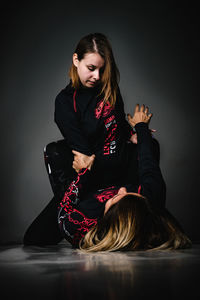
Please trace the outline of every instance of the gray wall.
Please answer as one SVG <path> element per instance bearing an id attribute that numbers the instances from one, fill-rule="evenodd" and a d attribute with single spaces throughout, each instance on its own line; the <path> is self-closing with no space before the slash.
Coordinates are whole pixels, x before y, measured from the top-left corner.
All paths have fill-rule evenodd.
<path id="1" fill-rule="evenodd" d="M 200 240 L 199 229 L 200 225 L 199 216 L 200 203 L 198 187 L 200 186 L 199 167 L 199 98 L 199 88 L 197 84 L 199 76 L 199 38 L 197 28 L 197 9 L 193 7 L 181 6 L 177 9 L 168 2 L 163 2 L 141 1 L 139 6 L 136 2 L 126 0 L 119 4 L 103 1 L 99 2 L 89 1 L 80 1 L 70 4 L 66 1 L 36 5 L 29 2 L 11 1 L 7 4 L 1 4 L 1 28 L 4 32 L 1 36 L 1 111 L 1 202 L 0 219 L 1 243 L 21 242 L 25 229 L 52 197 L 52 193 L 43 162 L 43 147 L 51 141 L 60 139 L 61 135 L 53 120 L 54 108 L 54 100 L 57 94 L 69 81 L 67 74 L 74 48 L 81 37 L 91 32 L 101 32 L 107 35 L 112 44 L 114 53 L 121 75 L 120 87 L 124 99 L 126 112 L 132 112 L 136 102 L 143 103 L 149 106 L 154 114 L 150 127 L 157 129 L 156 135 L 161 147 L 161 167 L 167 186 L 167 207 L 178 219 L 191 238 L 195 241 Z"/>

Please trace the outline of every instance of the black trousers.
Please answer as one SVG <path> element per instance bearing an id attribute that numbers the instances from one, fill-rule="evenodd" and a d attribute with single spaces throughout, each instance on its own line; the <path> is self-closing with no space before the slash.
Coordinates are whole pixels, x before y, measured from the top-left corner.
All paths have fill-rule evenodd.
<path id="1" fill-rule="evenodd" d="M 58 211 L 58 206 L 68 186 L 76 175 L 76 173 L 72 167 L 73 157 L 72 152 L 64 139 L 59 141 L 50 143 L 45 147 L 44 152 L 44 159 L 45 165 L 48 175 L 54 196 L 48 204 L 29 226 L 24 235 L 23 241 L 24 245 L 36 245 L 41 246 L 58 244 L 63 238 L 61 235 L 58 225 L 57 217 Z"/>
<path id="2" fill-rule="evenodd" d="M 77 175 L 72 167 L 73 157 L 72 151 L 67 144 L 65 140 L 61 140 L 61 141 L 49 143 L 44 150 L 44 159 L 46 168 L 54 195 L 52 199 L 27 229 L 24 235 L 23 241 L 24 245 L 37 245 L 41 246 L 58 244 L 63 239 L 60 232 L 57 219 L 58 209 L 58 205 L 61 200 L 62 199 L 67 188 L 73 179 Z M 126 172 L 120 175 L 123 180 L 119 182 L 138 184 L 137 157 L 136 145 L 129 143 L 128 148 L 126 162 Z M 154 139 L 154 152 L 158 161 L 160 155 L 158 142 Z"/>

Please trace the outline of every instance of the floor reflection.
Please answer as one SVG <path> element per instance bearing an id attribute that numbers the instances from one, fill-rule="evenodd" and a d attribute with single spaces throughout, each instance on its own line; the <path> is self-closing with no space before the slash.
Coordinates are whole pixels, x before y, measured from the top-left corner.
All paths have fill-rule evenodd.
<path id="1" fill-rule="evenodd" d="M 22 247 L 21 245 L 12 247 L 2 247 L 0 253 L 0 262 L 1 272 L 0 276 L 1 288 L 6 294 L 6 299 L 11 299 L 16 296 L 22 299 L 57 299 L 61 297 L 68 299 L 127 299 L 129 298 L 140 299 L 152 297 L 155 299 L 178 299 L 181 297 L 190 297 L 198 292 L 198 279 L 200 256 L 200 246 L 196 246 L 191 249 L 179 251 L 139 252 L 85 254 L 77 250 L 72 250 L 68 244 L 61 244 L 57 246 L 43 248 L 39 247 Z"/>

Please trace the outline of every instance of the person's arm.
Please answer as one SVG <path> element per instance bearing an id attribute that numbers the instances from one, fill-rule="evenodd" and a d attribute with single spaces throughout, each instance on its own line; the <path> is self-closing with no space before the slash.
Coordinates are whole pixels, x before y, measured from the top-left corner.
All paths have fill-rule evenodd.
<path id="1" fill-rule="evenodd" d="M 139 110 L 139 105 L 136 106 L 133 118 L 129 114 L 129 120 L 130 124 L 134 127 L 137 133 L 137 138 L 138 142 L 137 144 L 138 152 L 138 156 L 140 189 L 140 193 L 148 199 L 154 206 L 159 207 L 163 207 L 165 204 L 166 192 L 166 188 L 164 180 L 159 166 L 159 162 L 154 152 L 154 142 L 150 131 L 148 125 L 152 115 L 148 113 L 148 109 L 143 104 Z"/>
<path id="2" fill-rule="evenodd" d="M 58 224 L 61 232 L 64 238 L 65 238 L 72 244 L 73 244 L 74 236 L 76 232 L 79 228 L 79 224 L 77 223 L 77 219 L 79 219 L 79 215 L 78 211 L 76 212 L 77 216 L 74 217 L 73 214 L 75 212 L 75 208 L 79 200 L 80 195 L 82 186 L 85 180 L 87 183 L 87 179 L 89 170 L 87 169 L 81 169 L 79 173 L 78 174 L 76 179 L 72 181 L 65 193 L 63 198 L 59 205 L 58 210 Z"/>
<path id="3" fill-rule="evenodd" d="M 79 170 L 79 171 L 76 178 L 73 180 L 67 189 L 59 205 L 59 208 L 66 207 L 66 204 L 71 207 L 72 206 L 77 204 L 80 198 L 81 191 L 86 184 L 88 183 L 90 176 L 90 172 L 88 168 L 83 168 Z"/>
<path id="4" fill-rule="evenodd" d="M 147 124 L 142 122 L 135 125 L 136 133 L 137 131 L 138 147 L 138 153 L 139 175 L 140 189 L 140 193 L 147 198 L 151 203 L 157 207 L 163 207 L 165 204 L 166 192 L 166 188 L 165 184 L 159 165 L 158 161 L 155 156 L 154 152 L 154 148 L 153 139 L 150 131 Z"/>
<path id="5" fill-rule="evenodd" d="M 94 161 L 95 156 L 93 155 L 90 157 L 74 151 L 75 156 L 73 164 L 73 168 L 78 172 L 76 179 L 72 181 L 65 193 L 63 198 L 59 205 L 58 210 L 58 222 L 60 230 L 64 238 L 66 238 L 73 246 L 77 246 L 79 241 L 85 233 L 89 231 L 89 229 L 97 223 L 97 220 L 88 218 L 80 211 L 76 208 L 79 201 L 81 201 L 81 193 L 89 188 L 90 184 L 90 175 L 91 177 L 90 171 Z"/>
<path id="6" fill-rule="evenodd" d="M 54 119 L 61 133 L 67 141 L 69 146 L 73 149 L 87 155 L 91 155 L 90 146 L 86 137 L 82 131 L 81 129 L 81 125 L 78 117 L 78 113 L 74 111 L 73 102 L 73 100 L 71 96 L 67 96 L 64 91 L 60 91 L 62 92 L 56 97 L 55 104 L 55 108 Z"/>

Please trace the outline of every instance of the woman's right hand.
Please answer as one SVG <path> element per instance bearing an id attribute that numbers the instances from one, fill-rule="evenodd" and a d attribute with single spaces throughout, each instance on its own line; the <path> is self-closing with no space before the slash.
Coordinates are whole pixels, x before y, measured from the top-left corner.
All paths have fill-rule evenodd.
<path id="1" fill-rule="evenodd" d="M 142 122 L 147 123 L 149 123 L 152 116 L 152 113 L 149 113 L 149 108 L 144 105 L 143 103 L 140 108 L 139 104 L 136 104 L 134 112 L 133 117 L 129 114 L 127 114 L 129 124 L 133 127 L 138 123 Z"/>
<path id="2" fill-rule="evenodd" d="M 82 168 L 86 168 L 90 170 L 91 170 L 91 168 L 93 164 L 95 157 L 94 153 L 92 156 L 88 156 L 84 154 L 74 150 L 72 150 L 72 152 L 74 155 L 74 160 L 72 166 L 75 170 L 78 173 Z"/>

